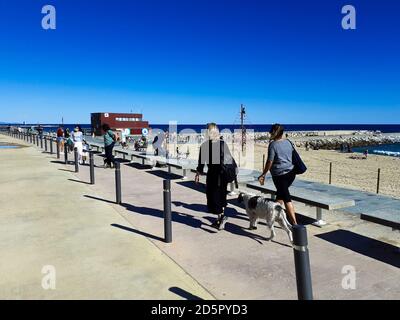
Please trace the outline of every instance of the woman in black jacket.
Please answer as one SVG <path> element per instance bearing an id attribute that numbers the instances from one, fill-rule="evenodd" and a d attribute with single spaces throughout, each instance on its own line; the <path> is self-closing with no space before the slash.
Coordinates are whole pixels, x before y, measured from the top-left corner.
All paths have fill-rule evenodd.
<path id="1" fill-rule="evenodd" d="M 206 163 L 207 165 L 206 191 L 208 212 L 218 215 L 218 219 L 211 225 L 221 230 L 224 228 L 227 218 L 225 214 L 225 209 L 227 206 L 227 187 L 228 183 L 224 176 L 221 164 L 224 163 L 228 163 L 233 160 L 232 156 L 226 143 L 220 139 L 220 134 L 217 125 L 214 123 L 207 124 L 206 141 L 201 145 L 197 170 L 195 180 L 198 184 L 200 174 L 204 174 L 204 167 Z"/>

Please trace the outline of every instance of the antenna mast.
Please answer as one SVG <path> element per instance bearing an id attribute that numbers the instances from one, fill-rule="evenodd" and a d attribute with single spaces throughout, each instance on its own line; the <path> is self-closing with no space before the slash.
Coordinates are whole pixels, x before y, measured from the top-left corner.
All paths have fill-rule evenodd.
<path id="1" fill-rule="evenodd" d="M 241 122 L 241 126 L 242 140 L 241 142 L 242 152 L 244 151 L 244 147 L 246 144 L 246 129 L 244 125 L 245 114 L 246 114 L 245 108 L 243 104 L 241 104 L 240 116 Z"/>

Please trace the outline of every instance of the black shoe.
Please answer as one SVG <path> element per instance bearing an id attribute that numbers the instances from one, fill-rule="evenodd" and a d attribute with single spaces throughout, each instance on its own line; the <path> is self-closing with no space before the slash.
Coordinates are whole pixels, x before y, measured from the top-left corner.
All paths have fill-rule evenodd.
<path id="1" fill-rule="evenodd" d="M 218 229 L 220 224 L 220 220 L 218 219 L 214 221 L 211 225 L 211 227 L 216 228 Z"/>

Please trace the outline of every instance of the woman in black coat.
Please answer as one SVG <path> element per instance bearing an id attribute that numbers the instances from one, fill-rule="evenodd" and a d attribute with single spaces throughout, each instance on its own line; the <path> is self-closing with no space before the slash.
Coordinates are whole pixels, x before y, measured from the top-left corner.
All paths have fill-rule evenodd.
<path id="1" fill-rule="evenodd" d="M 229 159 L 233 159 L 226 143 L 221 139 L 217 125 L 214 122 L 207 125 L 206 141 L 201 145 L 197 170 L 195 180 L 198 184 L 200 174 L 204 174 L 204 167 L 206 163 L 207 165 L 206 191 L 208 212 L 218 215 L 218 219 L 211 225 L 221 230 L 223 229 L 227 218 L 224 213 L 227 206 L 227 187 L 228 183 L 223 175 L 221 163 L 228 163 Z"/>

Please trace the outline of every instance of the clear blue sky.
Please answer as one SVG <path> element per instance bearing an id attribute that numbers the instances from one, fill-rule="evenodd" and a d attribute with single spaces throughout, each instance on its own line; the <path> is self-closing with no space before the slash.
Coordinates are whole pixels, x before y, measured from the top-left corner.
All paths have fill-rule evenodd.
<path id="1" fill-rule="evenodd" d="M 241 103 L 247 105 L 250 123 L 400 123 L 400 1 L 396 0 L 314 0 L 271 1 L 265 0 L 95 0 L 0 0 L 0 121 L 16 121 L 58 123 L 63 115 L 65 123 L 88 123 L 90 112 L 104 111 L 117 112 L 142 111 L 150 123 L 164 123 L 174 119 L 181 123 L 203 123 L 211 121 L 228 124 L 234 122 Z M 53 4 L 57 10 L 57 30 L 47 32 L 41 28 L 41 7 L 46 4 Z M 346 4 L 353 4 L 357 10 L 357 30 L 346 31 L 341 28 L 341 7 Z"/>

